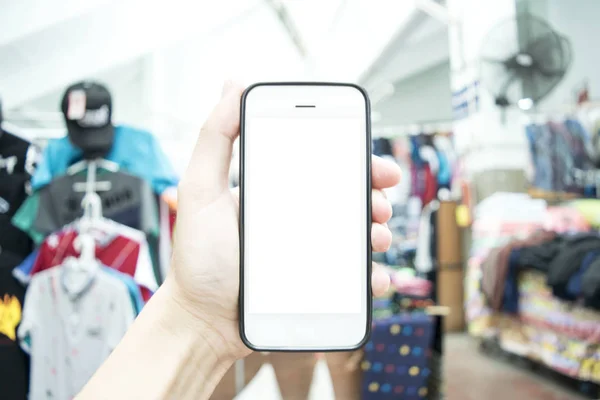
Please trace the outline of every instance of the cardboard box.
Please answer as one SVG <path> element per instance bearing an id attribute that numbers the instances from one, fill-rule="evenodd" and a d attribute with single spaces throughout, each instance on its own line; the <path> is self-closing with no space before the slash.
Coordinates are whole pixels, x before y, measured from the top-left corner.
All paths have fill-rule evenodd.
<path id="1" fill-rule="evenodd" d="M 443 306 L 450 307 L 450 314 L 444 318 L 444 332 L 455 332 L 464 330 L 465 326 L 464 305 L 463 272 L 463 268 L 445 268 L 441 267 L 438 271 L 438 280 L 437 285 L 438 303 Z"/>
<path id="2" fill-rule="evenodd" d="M 457 266 L 462 265 L 463 261 L 461 239 L 461 232 L 456 220 L 456 213 L 457 203 L 448 201 L 442 201 L 437 213 L 436 230 L 437 254 L 438 263 L 442 266 Z"/>
<path id="3" fill-rule="evenodd" d="M 450 314 L 444 320 L 444 332 L 463 331 L 465 326 L 464 317 L 464 303 L 463 268 L 464 260 L 463 256 L 462 235 L 461 231 L 456 221 L 456 209 L 457 205 L 455 202 L 443 201 L 440 205 L 437 215 L 436 237 L 437 245 L 438 272 L 437 275 L 437 288 L 438 304 L 442 306 L 446 306 L 450 308 Z"/>

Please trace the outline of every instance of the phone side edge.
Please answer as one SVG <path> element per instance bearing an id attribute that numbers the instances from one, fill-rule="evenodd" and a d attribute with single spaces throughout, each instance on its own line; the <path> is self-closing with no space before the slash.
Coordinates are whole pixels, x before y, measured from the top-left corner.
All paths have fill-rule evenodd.
<path id="1" fill-rule="evenodd" d="M 365 345 L 370 339 L 372 331 L 372 307 L 373 303 L 372 282 L 372 247 L 371 238 L 372 216 L 372 200 L 371 196 L 372 190 L 372 150 L 371 127 L 371 111 L 370 100 L 367 91 L 362 87 L 353 83 L 342 84 L 342 85 L 352 87 L 361 93 L 365 102 L 366 143 L 366 177 L 367 181 L 366 184 L 367 188 L 366 193 L 367 215 L 367 268 L 366 291 L 367 295 L 366 304 L 367 308 L 366 313 L 366 326 L 364 338 L 353 347 L 348 350 L 354 351 L 359 349 Z"/>
<path id="2" fill-rule="evenodd" d="M 256 83 L 247 87 L 242 94 L 240 101 L 239 142 L 239 217 L 238 225 L 239 243 L 239 291 L 238 306 L 239 330 L 240 338 L 245 346 L 254 351 L 261 351 L 261 349 L 254 345 L 247 337 L 245 331 L 245 323 L 244 280 L 244 190 L 245 182 L 244 163 L 245 153 L 244 149 L 245 135 L 245 110 L 247 96 L 252 89 L 261 85 L 260 83 Z"/>

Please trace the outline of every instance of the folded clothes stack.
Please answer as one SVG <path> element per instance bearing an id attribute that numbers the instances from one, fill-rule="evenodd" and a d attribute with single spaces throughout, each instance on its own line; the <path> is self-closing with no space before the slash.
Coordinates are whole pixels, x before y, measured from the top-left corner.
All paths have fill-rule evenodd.
<path id="1" fill-rule="evenodd" d="M 391 283 L 396 292 L 407 296 L 428 297 L 431 295 L 432 287 L 432 283 L 426 279 L 414 276 L 414 270 L 410 270 L 412 274 L 404 269 L 393 272 L 391 275 Z"/>

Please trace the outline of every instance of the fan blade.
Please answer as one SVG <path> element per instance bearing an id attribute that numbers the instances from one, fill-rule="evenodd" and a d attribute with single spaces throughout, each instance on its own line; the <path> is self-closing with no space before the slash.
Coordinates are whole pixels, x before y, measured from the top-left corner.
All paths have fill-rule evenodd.
<path id="1" fill-rule="evenodd" d="M 523 75 L 521 76 L 523 88 L 523 95 L 528 98 L 531 98 L 535 104 L 539 100 L 538 96 L 539 90 L 538 80 L 536 78 L 535 69 L 528 69 L 523 71 Z"/>
<path id="2" fill-rule="evenodd" d="M 507 97 L 507 92 L 509 88 L 514 81 L 517 77 L 517 74 L 513 72 L 507 76 L 505 83 L 502 86 L 500 92 L 499 90 L 499 95 L 503 97 Z M 511 102 L 511 104 L 515 104 L 513 103 Z"/>
<path id="3" fill-rule="evenodd" d="M 572 48 L 571 41 L 566 37 L 565 36 L 561 36 L 561 42 L 563 53 L 564 58 L 563 63 L 563 69 L 566 71 L 569 67 L 571 65 L 573 56 L 572 52 Z"/>

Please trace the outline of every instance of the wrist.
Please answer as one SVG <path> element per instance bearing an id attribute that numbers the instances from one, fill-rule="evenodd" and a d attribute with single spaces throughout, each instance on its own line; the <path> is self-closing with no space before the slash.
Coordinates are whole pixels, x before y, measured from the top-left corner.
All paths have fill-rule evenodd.
<path id="1" fill-rule="evenodd" d="M 192 347 L 197 347 L 208 348 L 212 356 L 214 356 L 219 363 L 229 364 L 233 363 L 236 359 L 234 352 L 230 350 L 230 345 L 223 337 L 216 326 L 213 318 L 204 314 L 190 305 L 171 279 L 167 278 L 164 283 L 153 297 L 152 301 L 160 302 L 160 327 L 167 334 L 190 342 Z"/>
<path id="2" fill-rule="evenodd" d="M 208 399 L 222 377 L 231 366 L 234 361 L 219 343 L 219 338 L 214 331 L 202 321 L 194 318 L 175 301 L 169 284 L 165 284 L 155 294 L 137 318 L 121 342 L 79 395 L 77 399 L 109 398 L 113 399 L 142 398 Z M 111 382 L 107 387 L 106 382 Z"/>

